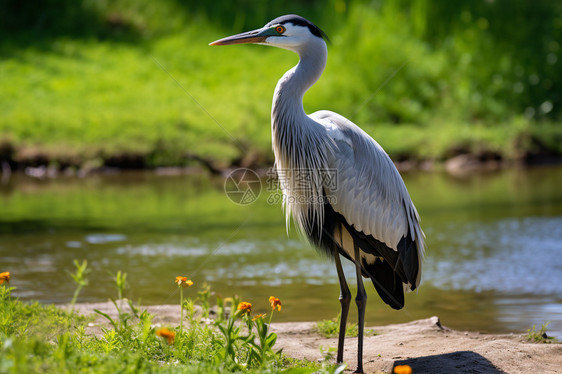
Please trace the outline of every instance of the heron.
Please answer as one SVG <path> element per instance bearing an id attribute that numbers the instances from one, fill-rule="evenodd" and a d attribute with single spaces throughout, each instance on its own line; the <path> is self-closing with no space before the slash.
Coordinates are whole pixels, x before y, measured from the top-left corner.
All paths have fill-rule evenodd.
<path id="1" fill-rule="evenodd" d="M 341 310 L 336 362 L 343 363 L 344 340 L 351 295 L 342 266 L 341 256 L 354 263 L 357 283 L 356 301 L 358 313 L 357 373 L 363 372 L 363 341 L 365 314 L 367 296 L 362 278 L 370 279 L 382 300 L 393 309 L 404 308 L 404 292 L 417 289 L 420 283 L 425 236 L 420 225 L 420 218 L 401 177 L 390 157 L 376 141 L 357 125 L 335 112 L 322 110 L 306 115 L 303 105 L 303 95 L 321 77 L 327 62 L 327 35 L 317 26 L 301 16 L 289 14 L 274 19 L 261 28 L 220 39 L 209 44 L 214 46 L 250 43 L 277 47 L 297 53 L 299 57 L 297 65 L 287 71 L 279 81 L 274 91 L 271 114 L 272 146 L 275 158 L 275 167 L 283 197 L 283 203 L 288 231 L 291 216 L 299 232 L 305 237 L 322 253 L 333 259 L 339 281 Z"/>

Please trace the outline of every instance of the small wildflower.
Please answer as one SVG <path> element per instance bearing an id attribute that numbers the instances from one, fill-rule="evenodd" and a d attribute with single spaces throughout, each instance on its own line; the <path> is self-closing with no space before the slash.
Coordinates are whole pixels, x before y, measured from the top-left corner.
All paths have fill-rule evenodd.
<path id="1" fill-rule="evenodd" d="M 269 301 L 271 305 L 272 310 L 274 310 L 277 306 L 278 311 L 281 311 L 281 303 L 280 299 L 273 296 L 270 296 Z"/>
<path id="2" fill-rule="evenodd" d="M 253 321 L 256 321 L 258 319 L 262 319 L 267 315 L 265 314 L 259 314 L 252 318 Z"/>
<path id="3" fill-rule="evenodd" d="M 0 274 L 0 284 L 3 284 L 5 280 L 8 284 L 9 283 L 10 277 L 10 273 L 8 272 L 3 272 L 1 273 Z"/>
<path id="4" fill-rule="evenodd" d="M 412 368 L 408 365 L 397 365 L 399 366 L 395 366 L 393 372 L 395 374 L 412 374 Z"/>
<path id="5" fill-rule="evenodd" d="M 237 308 L 239 310 L 243 311 L 243 314 L 250 313 L 251 311 L 252 306 L 251 303 L 245 302 L 240 302 Z"/>
<path id="6" fill-rule="evenodd" d="M 159 336 L 167 339 L 168 344 L 173 344 L 174 342 L 175 336 L 175 332 L 170 330 L 166 328 L 162 328 L 158 330 L 157 329 L 156 334 Z"/>
<path id="7" fill-rule="evenodd" d="M 184 288 L 186 288 L 192 286 L 194 283 L 190 280 L 187 279 L 187 277 L 179 276 L 177 276 L 175 282 L 175 283 Z"/>

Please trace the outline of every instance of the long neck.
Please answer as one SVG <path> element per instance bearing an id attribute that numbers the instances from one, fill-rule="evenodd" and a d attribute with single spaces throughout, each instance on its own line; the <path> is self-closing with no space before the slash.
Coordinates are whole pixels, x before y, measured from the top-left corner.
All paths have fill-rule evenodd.
<path id="1" fill-rule="evenodd" d="M 283 204 L 286 213 L 287 229 L 291 214 L 300 230 L 310 236 L 321 234 L 314 231 L 314 227 L 321 228 L 324 217 L 322 205 L 311 203 L 320 200 L 322 193 L 322 185 L 321 170 L 327 170 L 326 153 L 319 125 L 305 114 L 303 107 L 303 95 L 320 77 L 325 67 L 327 58 L 327 48 L 324 41 L 318 38 L 308 43 L 303 49 L 296 51 L 300 58 L 299 63 L 285 74 L 279 81 L 275 90 L 272 109 L 272 143 L 275 156 L 277 172 L 283 194 Z M 304 185 L 294 186 L 293 183 L 299 181 L 298 172 L 307 173 L 307 178 L 299 178 L 306 181 Z"/>
<path id="2" fill-rule="evenodd" d="M 285 73 L 278 83 L 276 87 L 273 99 L 272 112 L 272 128 L 275 137 L 276 130 L 280 130 L 280 127 L 294 125 L 295 122 L 304 123 L 303 121 L 298 121 L 306 117 L 303 106 L 303 97 L 305 93 L 320 77 L 326 65 L 327 57 L 327 47 L 325 42 L 321 39 L 315 38 L 300 49 L 295 51 L 299 54 L 299 62 L 296 66 Z"/>

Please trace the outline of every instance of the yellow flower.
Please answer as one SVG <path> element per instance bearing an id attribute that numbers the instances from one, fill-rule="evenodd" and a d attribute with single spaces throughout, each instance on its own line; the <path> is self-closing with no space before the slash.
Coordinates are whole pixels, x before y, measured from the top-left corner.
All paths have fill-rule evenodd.
<path id="1" fill-rule="evenodd" d="M 280 299 L 273 296 L 270 296 L 269 301 L 271 305 L 272 310 L 274 310 L 277 306 L 279 312 L 280 310 L 281 312 L 281 303 Z"/>
<path id="2" fill-rule="evenodd" d="M 397 365 L 399 366 L 395 366 L 393 372 L 395 374 L 412 374 L 412 368 L 408 365 Z"/>
<path id="3" fill-rule="evenodd" d="M 173 344 L 174 342 L 175 336 L 175 332 L 170 330 L 166 328 L 164 328 L 157 330 L 156 333 L 159 336 L 167 339 L 168 344 Z"/>
<path id="4" fill-rule="evenodd" d="M 175 282 L 175 283 L 184 288 L 186 288 L 192 286 L 194 283 L 190 280 L 187 279 L 187 277 L 179 276 L 177 276 Z"/>
<path id="5" fill-rule="evenodd" d="M 3 284 L 5 280 L 8 284 L 9 283 L 10 277 L 10 273 L 8 272 L 3 272 L 1 273 L 0 274 L 0 284 Z"/>
<path id="6" fill-rule="evenodd" d="M 254 321 L 258 319 L 262 319 L 267 315 L 265 314 L 259 314 L 252 318 L 253 322 Z"/>
<path id="7" fill-rule="evenodd" d="M 243 311 L 243 314 L 250 313 L 251 311 L 252 306 L 251 303 L 245 302 L 240 302 L 237 308 L 239 310 Z"/>

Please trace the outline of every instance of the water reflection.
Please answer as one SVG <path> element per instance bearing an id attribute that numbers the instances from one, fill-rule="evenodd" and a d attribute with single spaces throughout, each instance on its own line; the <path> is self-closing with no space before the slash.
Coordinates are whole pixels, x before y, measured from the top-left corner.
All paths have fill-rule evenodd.
<path id="1" fill-rule="evenodd" d="M 111 273 L 121 270 L 127 272 L 130 284 L 129 297 L 151 304 L 176 303 L 177 295 L 173 280 L 176 275 L 188 275 L 199 285 L 207 281 L 216 292 L 226 295 L 236 293 L 266 309 L 268 297 L 273 294 L 284 300 L 284 310 L 276 317 L 280 320 L 314 320 L 336 316 L 339 307 L 337 279 L 333 266 L 292 233 L 287 239 L 280 205 L 268 205 L 265 193 L 254 205 L 236 206 L 222 193 L 223 180 L 200 176 L 157 176 L 148 172 L 118 175 L 38 181 L 15 175 L 7 185 L 0 186 L 0 271 L 11 271 L 18 297 L 61 303 L 70 301 L 74 287 L 66 271 L 73 269 L 72 259 L 87 259 L 94 272 L 90 273 L 91 284 L 83 292 L 80 301 L 101 301 L 115 294 Z M 429 246 L 420 291 L 407 295 L 406 309 L 397 313 L 384 305 L 369 286 L 368 323 L 400 322 L 439 314 L 444 324 L 455 328 L 495 332 L 523 332 L 532 325 L 551 320 L 550 329 L 562 338 L 562 167 L 506 171 L 457 179 L 437 173 L 405 175 L 405 180 L 421 215 Z M 355 270 L 348 264 L 345 269 L 352 279 Z"/>
<path id="2" fill-rule="evenodd" d="M 526 217 L 528 218 L 506 219 L 488 223 L 473 222 L 464 224 L 452 223 L 446 226 L 447 235 L 442 234 L 437 237 L 436 244 L 442 254 L 449 253 L 456 254 L 452 256 L 429 257 L 426 265 L 433 284 L 441 289 L 485 291 L 498 290 L 505 293 L 526 293 L 538 295 L 562 294 L 562 283 L 554 281 L 561 278 L 560 274 L 562 270 L 562 217 Z"/>

